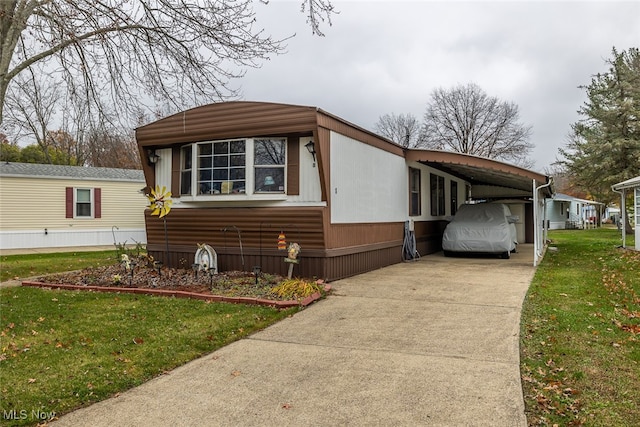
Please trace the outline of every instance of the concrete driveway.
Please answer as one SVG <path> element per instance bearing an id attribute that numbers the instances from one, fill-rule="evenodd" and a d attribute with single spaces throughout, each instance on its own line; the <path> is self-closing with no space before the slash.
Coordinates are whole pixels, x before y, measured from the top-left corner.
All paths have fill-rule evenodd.
<path id="1" fill-rule="evenodd" d="M 400 264 L 332 283 L 335 291 L 330 297 L 265 330 L 225 347 L 116 397 L 66 415 L 53 424 L 57 426 L 318 426 L 390 426 L 526 426 L 519 372 L 519 321 L 522 302 L 534 272 L 531 245 L 521 245 L 520 252 L 508 260 L 489 258 L 444 258 L 441 253 L 424 257 L 416 262 Z"/>

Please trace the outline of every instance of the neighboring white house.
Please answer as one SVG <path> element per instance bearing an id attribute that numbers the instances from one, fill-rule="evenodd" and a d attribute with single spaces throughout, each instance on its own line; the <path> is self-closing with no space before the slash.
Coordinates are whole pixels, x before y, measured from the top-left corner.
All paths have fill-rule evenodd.
<path id="1" fill-rule="evenodd" d="M 640 251 L 640 227 L 637 226 L 640 224 L 640 176 L 618 183 L 612 186 L 613 191 L 621 194 L 621 212 L 626 212 L 626 195 L 632 191 L 633 197 L 635 232 L 635 249 Z M 622 233 L 623 247 L 626 247 L 626 221 L 622 220 Z"/>
<path id="2" fill-rule="evenodd" d="M 598 202 L 577 198 L 561 193 L 556 193 L 553 198 L 546 199 L 546 220 L 549 225 L 549 229 L 581 229 L 599 226 L 602 215 L 603 204 Z"/>
<path id="3" fill-rule="evenodd" d="M 145 184 L 142 171 L 135 170 L 5 162 L 0 165 L 0 250 L 25 248 L 85 246 L 142 243 L 146 243 L 144 212 L 148 200 L 141 191 Z"/>

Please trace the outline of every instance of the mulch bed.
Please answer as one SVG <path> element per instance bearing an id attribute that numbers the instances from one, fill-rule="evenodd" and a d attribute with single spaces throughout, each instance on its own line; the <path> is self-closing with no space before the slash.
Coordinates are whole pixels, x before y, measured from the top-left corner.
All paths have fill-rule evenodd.
<path id="1" fill-rule="evenodd" d="M 188 298 L 234 303 L 266 305 L 281 308 L 300 306 L 306 306 L 321 298 L 323 294 L 318 292 L 308 297 L 294 300 L 284 300 L 269 291 L 285 278 L 281 276 L 263 273 L 259 275 L 257 283 L 253 273 L 238 271 L 232 271 L 211 275 L 204 271 L 195 272 L 191 270 L 167 268 L 156 269 L 144 266 L 133 268 L 133 275 L 120 264 L 110 266 L 90 268 L 71 272 L 53 274 L 23 281 L 21 286 L 27 286 L 59 289 L 142 294 Z M 332 289 L 329 285 L 323 284 L 325 293 Z"/>

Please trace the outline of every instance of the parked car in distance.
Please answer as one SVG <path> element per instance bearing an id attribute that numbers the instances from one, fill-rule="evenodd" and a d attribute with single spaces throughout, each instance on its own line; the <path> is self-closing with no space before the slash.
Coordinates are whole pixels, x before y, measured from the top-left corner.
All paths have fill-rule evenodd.
<path id="1" fill-rule="evenodd" d="M 443 236 L 442 245 L 445 256 L 450 256 L 456 253 L 466 253 L 497 254 L 506 259 L 510 258 L 510 254 L 516 251 L 517 243 L 517 235 L 515 224 L 520 218 L 513 216 L 508 206 L 501 203 L 462 204 L 451 221 L 446 227 Z"/>

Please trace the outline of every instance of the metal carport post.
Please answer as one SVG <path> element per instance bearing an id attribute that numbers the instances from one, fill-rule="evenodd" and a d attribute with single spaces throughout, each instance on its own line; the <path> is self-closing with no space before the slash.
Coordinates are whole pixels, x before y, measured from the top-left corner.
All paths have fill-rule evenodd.
<path id="1" fill-rule="evenodd" d="M 539 191 L 543 188 L 551 186 L 551 180 L 540 186 L 536 186 L 536 179 L 532 180 L 533 192 L 533 201 L 534 207 L 533 211 L 534 221 L 534 254 L 533 267 L 537 266 L 538 262 L 538 259 L 542 257 L 544 248 L 544 244 L 547 234 L 547 227 L 545 219 L 546 217 L 546 198 L 543 198 L 542 207 L 542 227 L 540 227 L 539 218 Z M 540 229 L 540 228 L 542 228 L 542 234 Z"/>

